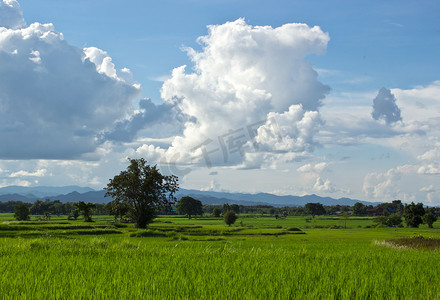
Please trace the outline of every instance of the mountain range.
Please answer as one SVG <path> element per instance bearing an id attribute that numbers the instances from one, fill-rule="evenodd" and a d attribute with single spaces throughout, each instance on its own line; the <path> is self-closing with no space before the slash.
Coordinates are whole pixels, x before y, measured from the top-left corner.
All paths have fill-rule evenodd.
<path id="1" fill-rule="evenodd" d="M 221 205 L 225 203 L 231 204 L 248 205 L 296 206 L 303 206 L 307 203 L 320 203 L 324 205 L 354 205 L 357 201 L 367 205 L 375 205 L 378 203 L 357 200 L 348 198 L 340 198 L 322 197 L 317 195 L 293 196 L 292 195 L 282 196 L 266 193 L 259 193 L 255 194 L 205 191 L 184 189 L 180 189 L 176 195 L 177 200 L 184 196 L 190 196 L 201 201 L 204 204 L 217 205 Z M 32 187 L 9 186 L 0 189 L 0 201 L 11 201 L 33 202 L 39 199 L 42 200 L 48 199 L 53 200 L 59 200 L 62 202 L 76 202 L 80 201 L 96 203 L 108 203 L 112 198 L 104 197 L 106 190 L 94 190 L 88 187 L 73 186 L 55 187 L 44 186 Z"/>

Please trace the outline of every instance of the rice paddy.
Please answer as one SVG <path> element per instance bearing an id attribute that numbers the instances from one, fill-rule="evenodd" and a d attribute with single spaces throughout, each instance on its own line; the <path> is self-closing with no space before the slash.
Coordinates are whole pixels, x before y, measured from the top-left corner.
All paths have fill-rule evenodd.
<path id="1" fill-rule="evenodd" d="M 10 214 L 0 214 L 0 294 L 2 299 L 440 299 L 440 251 L 436 248 L 400 247 L 399 240 L 434 240 L 440 237 L 439 223 L 434 224 L 434 228 L 373 228 L 374 223 L 369 218 L 354 218 L 347 221 L 337 218 L 319 218 L 306 222 L 304 217 L 290 217 L 283 219 L 267 217 L 243 216 L 231 227 L 225 225 L 221 219 L 208 218 L 191 220 L 175 217 L 160 217 L 145 230 L 134 228 L 129 224 L 115 224 L 110 216 L 96 217 L 96 222 L 68 221 L 66 216 L 55 217 L 50 221 L 15 222 Z M 383 247 L 394 242 L 398 247 Z"/>

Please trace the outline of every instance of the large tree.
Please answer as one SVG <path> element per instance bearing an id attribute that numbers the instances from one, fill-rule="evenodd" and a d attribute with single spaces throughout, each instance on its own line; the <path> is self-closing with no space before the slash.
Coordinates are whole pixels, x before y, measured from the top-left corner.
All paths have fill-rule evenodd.
<path id="1" fill-rule="evenodd" d="M 423 222 L 422 218 L 425 213 L 425 211 L 422 203 L 414 204 L 413 201 L 410 205 L 406 204 L 405 203 L 403 216 L 407 225 L 407 227 L 419 227 L 419 225 L 423 223 Z"/>
<path id="2" fill-rule="evenodd" d="M 175 175 L 167 176 L 160 173 L 156 166 L 147 165 L 147 161 L 142 158 L 140 159 L 130 159 L 130 164 L 125 171 L 121 171 L 120 174 L 111 179 L 106 188 L 107 191 L 106 196 L 112 196 L 114 204 L 118 206 L 122 204 L 126 204 L 128 208 L 127 217 L 131 219 L 137 228 L 145 228 L 155 217 L 158 210 L 162 208 L 167 209 L 176 201 L 175 195 L 178 189 L 178 179 Z"/>
<path id="3" fill-rule="evenodd" d="M 224 215 L 224 220 L 227 225 L 230 226 L 233 224 L 234 224 L 237 219 L 238 218 L 233 210 L 228 210 Z"/>
<path id="4" fill-rule="evenodd" d="M 314 219 L 315 215 L 322 215 L 326 214 L 326 211 L 322 204 L 318 203 L 308 203 L 305 205 L 305 209 L 306 213 L 310 214 Z"/>
<path id="5" fill-rule="evenodd" d="M 437 221 L 437 217 L 431 212 L 427 212 L 423 217 L 422 216 L 423 222 L 427 224 L 429 228 L 433 228 L 433 223 Z"/>
<path id="6" fill-rule="evenodd" d="M 74 204 L 78 209 L 79 214 L 83 215 L 85 223 L 86 222 L 92 222 L 92 212 L 95 207 L 96 209 L 96 204 L 90 203 L 86 203 L 82 201 L 78 201 L 80 202 Z"/>
<path id="7" fill-rule="evenodd" d="M 186 197 L 182 197 L 178 202 L 177 201 L 176 208 L 179 214 L 183 214 L 188 216 L 189 220 L 194 215 L 202 215 L 203 213 L 203 206 L 201 201 L 193 198 L 189 196 L 184 196 Z"/>
<path id="8" fill-rule="evenodd" d="M 30 219 L 29 214 L 29 208 L 27 204 L 23 203 L 19 203 L 19 204 L 15 206 L 14 211 L 14 216 L 16 219 L 17 220 L 21 221 L 25 221 Z"/>

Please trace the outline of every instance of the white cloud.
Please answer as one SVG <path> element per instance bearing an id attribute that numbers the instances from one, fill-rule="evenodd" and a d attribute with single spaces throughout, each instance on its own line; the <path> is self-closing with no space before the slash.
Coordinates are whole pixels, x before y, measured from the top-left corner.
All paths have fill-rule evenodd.
<path id="1" fill-rule="evenodd" d="M 321 177 L 318 177 L 313 187 L 314 190 L 319 192 L 332 193 L 336 192 L 336 190 L 334 186 L 329 179 L 325 179 L 324 181 Z"/>
<path id="2" fill-rule="evenodd" d="M 18 1 L 14 0 L 0 0 L 0 27 L 4 27 L 8 28 L 15 29 L 23 28 L 26 24 L 23 18 L 23 14 Z"/>
<path id="3" fill-rule="evenodd" d="M 26 27 L 24 23 L 18 22 L 16 27 L 9 24 L 7 28 L 0 26 L 0 138 L 2 146 L 0 148 L 0 159 L 18 159 L 41 158 L 68 159 L 80 157 L 87 153 L 95 151 L 99 144 L 97 136 L 113 127 L 116 121 L 123 119 L 132 114 L 134 101 L 141 91 L 135 86 L 127 69 L 117 70 L 106 52 L 96 48 L 80 49 L 68 44 L 61 33 L 56 32 L 53 25 L 34 23 Z M 1 13 L 10 15 L 12 7 L 21 16 L 21 11 L 16 1 L 3 1 L 3 5 L 0 9 Z"/>
<path id="4" fill-rule="evenodd" d="M 221 25 L 208 26 L 209 34 L 198 39 L 203 48 L 201 52 L 188 48 L 186 50 L 194 64 L 194 72 L 187 74 L 185 66 L 174 69 L 171 78 L 164 82 L 161 92 L 162 98 L 168 103 L 174 103 L 188 119 L 184 125 L 183 134 L 176 137 L 166 154 L 169 158 L 179 156 L 181 161 L 204 162 L 208 165 L 213 164 L 240 165 L 244 159 L 249 160 L 247 164 L 261 165 L 261 159 L 274 159 L 269 153 L 279 151 L 296 153 L 293 157 L 303 152 L 313 150 L 313 137 L 320 125 L 318 110 L 329 88 L 318 81 L 316 72 L 305 58 L 309 54 L 323 54 L 330 37 L 318 27 L 311 28 L 304 24 L 287 24 L 277 28 L 266 26 L 250 26 L 241 19 Z M 273 129 L 272 119 L 275 119 L 280 131 L 280 136 L 270 137 L 264 134 Z M 253 153 L 257 149 L 265 153 Z"/>
<path id="5" fill-rule="evenodd" d="M 22 170 L 20 171 L 14 172 L 9 175 L 9 177 L 13 178 L 20 177 L 41 177 L 46 176 L 47 172 L 47 170 L 45 169 L 40 169 L 34 172 L 30 172 Z"/>
<path id="6" fill-rule="evenodd" d="M 329 164 L 325 162 L 322 162 L 314 164 L 309 163 L 302 166 L 296 170 L 302 173 L 321 173 L 328 165 Z"/>
<path id="7" fill-rule="evenodd" d="M 268 114 L 266 123 L 258 128 L 255 140 L 259 145 L 263 146 L 263 149 L 279 151 L 293 152 L 312 151 L 315 143 L 312 139 L 318 131 L 322 123 L 322 122 L 317 111 L 304 111 L 301 105 L 291 105 L 288 111 L 281 113 L 272 112 Z"/>
<path id="8" fill-rule="evenodd" d="M 26 180 L 17 180 L 9 181 L 3 180 L 1 181 L 0 182 L 0 188 L 10 186 L 22 186 L 26 187 L 31 186 L 32 183 Z"/>

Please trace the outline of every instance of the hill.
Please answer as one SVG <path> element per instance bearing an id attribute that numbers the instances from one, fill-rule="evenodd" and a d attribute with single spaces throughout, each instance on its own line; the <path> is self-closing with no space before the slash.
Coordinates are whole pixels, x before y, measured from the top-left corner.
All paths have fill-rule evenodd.
<path id="1" fill-rule="evenodd" d="M 342 198 L 336 199 L 329 197 L 321 197 L 317 195 L 295 196 L 292 195 L 282 196 L 266 193 L 261 193 L 253 194 L 205 191 L 180 189 L 176 195 L 178 199 L 184 196 L 190 196 L 200 200 L 203 204 L 220 205 L 226 203 L 230 204 L 249 205 L 297 206 L 303 206 L 307 203 L 313 202 L 325 205 L 354 205 L 357 201 L 367 205 L 376 205 L 376 203 L 347 198 Z M 62 202 L 76 202 L 80 201 L 98 203 L 105 203 L 109 202 L 111 198 L 104 198 L 105 190 L 96 191 L 87 187 L 70 186 L 62 187 L 12 187 L 0 188 L 0 201 L 12 201 L 33 202 L 39 199 L 59 200 Z"/>

